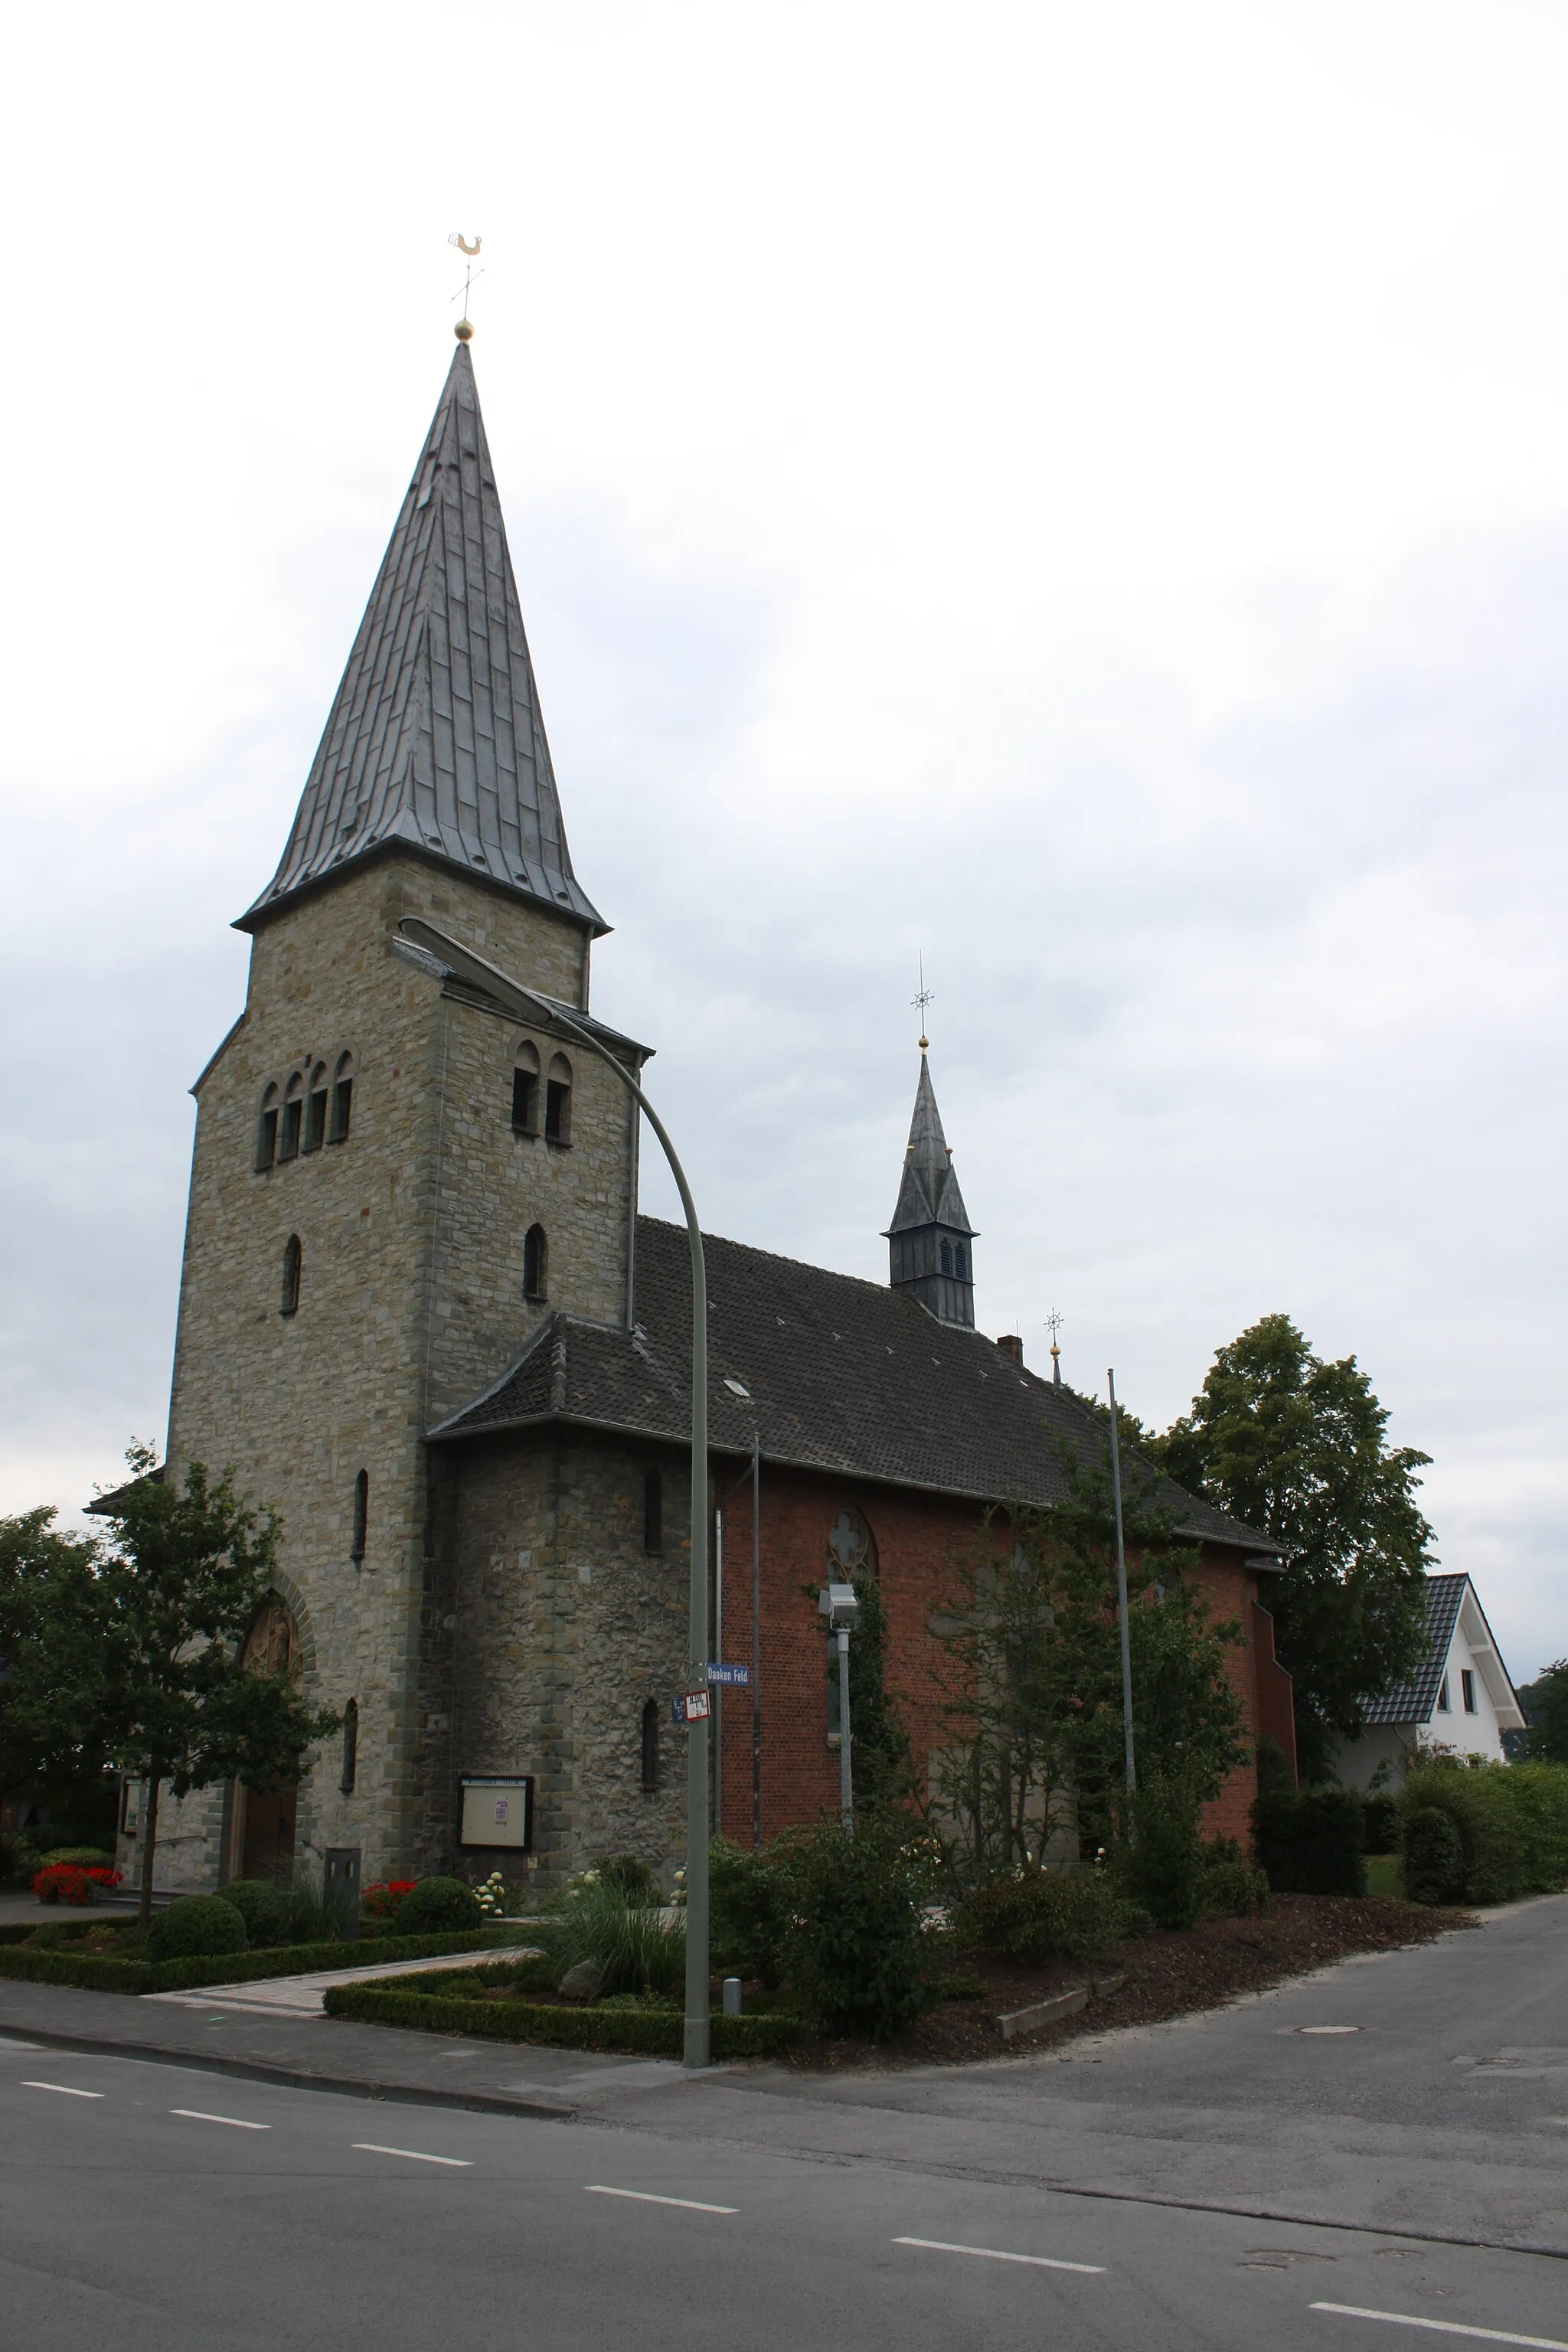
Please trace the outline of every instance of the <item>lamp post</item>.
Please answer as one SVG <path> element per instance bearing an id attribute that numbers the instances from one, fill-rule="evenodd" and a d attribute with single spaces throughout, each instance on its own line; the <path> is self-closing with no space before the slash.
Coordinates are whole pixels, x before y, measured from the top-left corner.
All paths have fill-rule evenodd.
<path id="1" fill-rule="evenodd" d="M 837 1634 L 840 1702 L 840 1765 L 842 1824 L 847 1833 L 853 1835 L 852 1764 L 848 1660 L 850 1633 L 857 1621 L 859 1603 L 852 1583 L 830 1581 L 819 1596 L 819 1610 L 827 1619 L 830 1631 Z"/>
<path id="2" fill-rule="evenodd" d="M 604 1061 L 630 1093 L 654 1131 L 669 1165 L 686 1214 L 690 1252 L 692 1299 L 690 1580 L 689 1626 L 689 1690 L 706 1693 L 708 1686 L 708 1435 L 705 1264 L 700 1227 L 687 1179 L 668 1132 L 635 1078 L 590 1029 L 553 1001 L 527 987 L 419 918 L 405 917 L 396 927 L 405 938 L 524 1019 L 559 1027 Z M 710 2063 L 708 1723 L 705 1716 L 689 1726 L 686 1890 L 686 2005 L 683 2061 L 691 2069 Z"/>
<path id="3" fill-rule="evenodd" d="M 1124 1732 L 1124 1760 L 1125 1784 L 1131 1792 L 1136 1784 L 1128 1597 L 1114 1372 L 1112 1369 L 1108 1374 L 1110 1414 L 1110 1454 L 1112 1476 Z"/>

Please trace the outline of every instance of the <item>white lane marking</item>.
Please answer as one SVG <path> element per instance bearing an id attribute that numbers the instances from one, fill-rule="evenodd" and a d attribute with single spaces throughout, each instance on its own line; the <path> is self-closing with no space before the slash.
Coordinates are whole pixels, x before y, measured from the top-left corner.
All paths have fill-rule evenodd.
<path id="1" fill-rule="evenodd" d="M 1314 2311 L 1405 2326 L 1429 2331 L 1533 2348 L 1533 2352 L 1568 2352 L 1568 2346 L 1563 2340 L 1487 2328 L 1419 2315 L 1317 2301 L 1310 2306 Z"/>
<path id="2" fill-rule="evenodd" d="M 1012 2252 L 900 2235 L 892 2239 L 893 2243 L 928 2250 L 944 2252 L 1084 2274 L 1104 2275 L 1106 2267 Z"/>
<path id="3" fill-rule="evenodd" d="M 730 2215 L 737 2214 L 740 2210 L 732 2207 L 597 2184 L 586 2184 L 584 2192 L 604 2195 L 716 2214 Z"/>
<path id="4" fill-rule="evenodd" d="M 97 2092 L 38 2081 L 24 2081 L 22 2087 L 35 2087 L 56 2093 L 59 2095 L 89 2099 L 100 2099 L 107 2095 Z"/>
<path id="5" fill-rule="evenodd" d="M 271 2128 L 269 2125 L 200 2111 L 177 2108 L 169 2111 L 173 2116 L 256 2131 L 263 2131 Z"/>
<path id="6" fill-rule="evenodd" d="M 453 2158 L 426 2152 L 415 2151 L 372 2143 L 353 2143 L 353 2147 L 363 2152 L 377 2153 L 406 2159 L 429 2163 L 455 2168 L 472 2168 L 471 2160 Z"/>

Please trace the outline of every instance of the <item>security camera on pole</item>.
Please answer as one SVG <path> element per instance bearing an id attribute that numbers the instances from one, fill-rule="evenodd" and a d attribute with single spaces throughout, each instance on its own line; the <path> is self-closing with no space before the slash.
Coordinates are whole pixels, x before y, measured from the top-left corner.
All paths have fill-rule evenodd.
<path id="1" fill-rule="evenodd" d="M 859 1604 L 853 1583 L 831 1581 L 821 1591 L 818 1608 L 826 1618 L 830 1631 L 837 1634 L 839 1675 L 841 1811 L 843 1826 L 847 1834 L 853 1834 L 853 1810 L 850 1710 L 848 1667 L 849 1636 L 858 1618 Z"/>

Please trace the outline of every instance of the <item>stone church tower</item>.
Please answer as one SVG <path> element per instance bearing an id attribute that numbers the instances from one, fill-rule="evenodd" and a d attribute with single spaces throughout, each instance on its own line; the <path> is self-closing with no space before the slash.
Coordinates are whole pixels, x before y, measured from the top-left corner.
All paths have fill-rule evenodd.
<path id="1" fill-rule="evenodd" d="M 194 1885 L 274 1867 L 300 1845 L 359 1851 L 366 1881 L 420 1863 L 426 1817 L 450 1809 L 427 1785 L 430 1740 L 418 1683 L 430 1612 L 426 1432 L 496 1377 L 554 1310 L 623 1328 L 629 1317 L 637 1142 L 630 1097 L 604 1066 L 540 1024 L 529 1031 L 393 949 L 399 919 L 423 916 L 581 1017 L 588 1007 L 591 942 L 606 929 L 573 870 L 467 341 L 458 344 L 274 877 L 237 925 L 253 941 L 245 1009 L 193 1088 L 198 1106 L 171 1411 L 168 1470 L 232 1465 L 242 1494 L 278 1508 L 288 1637 L 317 1701 L 351 1712 L 341 1757 L 322 1749 L 297 1800 L 210 1792 L 170 1811 L 160 1882 Z M 635 1072 L 646 1050 L 601 1031 Z"/>

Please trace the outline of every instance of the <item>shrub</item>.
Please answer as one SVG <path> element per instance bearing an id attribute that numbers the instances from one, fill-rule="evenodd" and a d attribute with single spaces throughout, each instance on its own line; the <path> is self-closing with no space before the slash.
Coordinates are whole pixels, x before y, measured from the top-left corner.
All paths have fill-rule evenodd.
<path id="1" fill-rule="evenodd" d="M 247 1948 L 263 1948 L 283 1946 L 288 1940 L 289 1906 L 285 1895 L 278 1885 L 266 1880 L 241 1880 L 225 1885 L 221 1890 L 222 1898 L 238 1911 L 246 1927 Z"/>
<path id="2" fill-rule="evenodd" d="M 78 1845 L 48 1850 L 42 1854 L 42 1862 L 46 1865 L 65 1864 L 85 1868 L 112 1868 L 114 1861 L 113 1853 L 96 1846 Z"/>
<path id="3" fill-rule="evenodd" d="M 1460 1843 L 1459 1871 L 1443 1882 L 1448 1890 L 1440 1897 L 1416 1897 L 1481 1904 L 1502 1903 L 1533 1892 L 1554 1891 L 1568 1876 L 1568 1766 L 1532 1762 L 1507 1765 L 1443 1757 L 1417 1763 L 1408 1775 L 1399 1802 L 1408 1888 L 1414 1893 L 1409 1841 L 1416 1817 L 1436 1810 L 1449 1818 Z M 1423 1827 L 1416 1840 L 1435 1841 L 1438 1833 Z M 1425 1864 L 1416 1874 L 1426 1883 Z"/>
<path id="4" fill-rule="evenodd" d="M 779 1842 L 781 1865 L 788 1872 L 792 1916 L 786 1948 L 786 1971 L 791 1986 L 817 2019 L 834 2032 L 885 2041 L 914 2021 L 926 2005 L 921 1976 L 923 1910 L 931 1876 L 933 1843 L 901 1815 L 865 1812 L 858 1818 L 852 1836 L 836 1823 Z"/>
<path id="5" fill-rule="evenodd" d="M 658 1898 L 658 1890 L 654 1873 L 646 1862 L 630 1853 L 617 1853 L 610 1856 L 597 1866 L 597 1875 L 605 1883 L 616 1888 L 629 1900 L 654 1901 Z"/>
<path id="6" fill-rule="evenodd" d="M 1365 1795 L 1363 1800 L 1363 1851 L 1369 1856 L 1390 1854 L 1398 1851 L 1398 1808 L 1396 1797 L 1387 1793 Z"/>
<path id="7" fill-rule="evenodd" d="M 244 1918 L 236 1907 L 221 1896 L 195 1895 L 178 1898 L 153 1918 L 148 1936 L 149 1957 L 155 1962 L 190 1957 L 215 1957 L 246 1950 L 247 1938 Z"/>
<path id="8" fill-rule="evenodd" d="M 394 1926 L 398 1935 L 416 1935 L 471 1929 L 480 1923 L 481 1913 L 474 1891 L 456 1878 L 437 1875 L 419 1881 L 398 1906 Z"/>
<path id="9" fill-rule="evenodd" d="M 542 1909 L 536 1921 L 558 1984 L 569 1969 L 588 1963 L 599 1972 L 601 1993 L 611 1995 L 663 1990 L 679 1979 L 685 1968 L 685 1925 L 668 1921 L 655 1888 L 633 1896 L 595 1870 L 575 1878 Z"/>
<path id="10" fill-rule="evenodd" d="M 1112 1877 L 1098 1869 L 1071 1873 L 1017 1871 L 994 1879 L 967 1896 L 954 1923 L 959 1937 L 1010 1956 L 1039 1962 L 1058 1959 L 1089 1962 L 1103 1957 L 1122 1932 L 1124 1907 Z"/>
<path id="11" fill-rule="evenodd" d="M 1198 1836 L 1198 1800 L 1195 1790 L 1179 1777 L 1142 1782 L 1130 1796 L 1123 1834 L 1116 1850 L 1114 1864 L 1120 1883 L 1129 1898 L 1148 1912 L 1159 1928 L 1182 1929 L 1194 1924 L 1201 1898 L 1202 1853 Z"/>
<path id="12" fill-rule="evenodd" d="M 362 1888 L 360 1899 L 360 1915 L 362 1934 L 367 1929 L 371 1935 L 390 1933 L 394 1920 L 405 1898 L 413 1893 L 416 1883 L 411 1879 L 373 1883 Z"/>
<path id="13" fill-rule="evenodd" d="M 1237 1840 L 1218 1835 L 1202 1846 L 1199 1882 L 1199 1909 L 1205 1916 L 1258 1917 L 1267 1912 L 1269 1888 L 1266 1874 L 1247 1858 Z"/>
<path id="14" fill-rule="evenodd" d="M 710 1846 L 710 1910 L 711 1948 L 715 1966 L 730 1969 L 773 1990 L 782 1981 L 792 1909 L 788 1876 L 776 1848 L 749 1849 L 720 1835 Z"/>
<path id="15" fill-rule="evenodd" d="M 32 1891 L 45 1903 L 63 1902 L 76 1906 L 88 1906 L 95 1900 L 100 1888 L 110 1888 L 119 1884 L 121 1874 L 114 1869 L 100 1866 L 88 1867 L 66 1863 L 56 1863 L 40 1870 L 32 1880 Z"/>
<path id="16" fill-rule="evenodd" d="M 1253 1808 L 1252 1820 L 1257 1855 L 1273 1892 L 1358 1896 L 1365 1895 L 1363 1804 L 1359 1793 L 1349 1790 L 1310 1787 L 1294 1790 L 1274 1790 L 1259 1796 Z"/>
<path id="17" fill-rule="evenodd" d="M 26 1837 L 20 1832 L 0 1832 L 0 1879 L 20 1879 L 29 1883 L 42 1864 L 43 1858 Z"/>
<path id="18" fill-rule="evenodd" d="M 1450 1813 L 1436 1805 L 1413 1808 L 1404 1819 L 1404 1882 L 1409 1899 L 1432 1906 L 1458 1900 L 1465 1876 L 1464 1848 L 1458 1829 Z"/>

